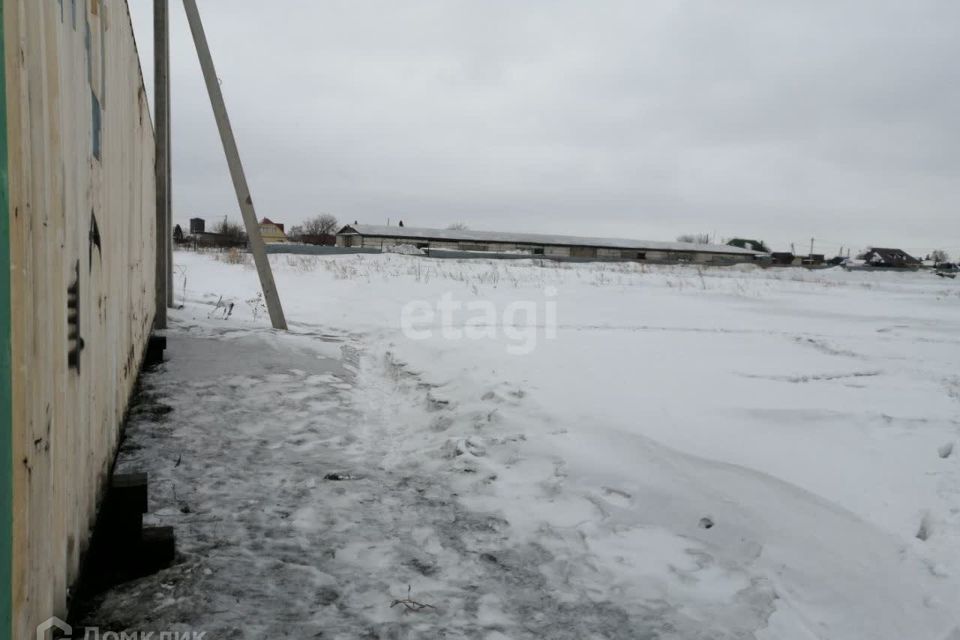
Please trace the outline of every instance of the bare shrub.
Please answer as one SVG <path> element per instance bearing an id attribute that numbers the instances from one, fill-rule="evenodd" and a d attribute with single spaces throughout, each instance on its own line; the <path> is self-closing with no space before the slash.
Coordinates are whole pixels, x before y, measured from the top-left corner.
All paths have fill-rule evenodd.
<path id="1" fill-rule="evenodd" d="M 247 260 L 247 254 L 236 248 L 231 248 L 224 252 L 217 254 L 217 259 L 228 264 L 245 264 Z"/>
<path id="2" fill-rule="evenodd" d="M 246 232 L 244 226 L 241 224 L 230 221 L 226 217 L 215 225 L 214 226 L 214 233 L 219 234 L 229 239 L 241 242 L 246 242 Z"/>
<path id="3" fill-rule="evenodd" d="M 245 301 L 251 310 L 252 316 L 255 322 L 261 315 L 267 314 L 267 309 L 264 303 L 262 293 L 258 291 L 256 296 Z"/>

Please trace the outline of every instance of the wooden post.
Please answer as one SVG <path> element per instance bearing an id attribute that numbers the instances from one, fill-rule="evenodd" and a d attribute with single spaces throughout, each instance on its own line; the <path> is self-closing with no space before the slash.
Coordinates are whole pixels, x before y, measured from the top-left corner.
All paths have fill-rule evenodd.
<path id="1" fill-rule="evenodd" d="M 154 0 L 154 72 L 155 150 L 156 201 L 156 287 L 154 329 L 163 329 L 167 328 L 167 308 L 172 292 L 170 273 L 172 266 L 167 264 L 170 259 L 169 171 L 170 167 L 169 148 L 169 115 L 170 111 L 169 90 L 169 42 L 168 29 L 169 25 L 168 0 Z"/>
<path id="2" fill-rule="evenodd" d="M 171 122 L 171 104 L 169 88 L 170 81 L 169 76 L 169 65 L 168 63 L 166 110 L 165 155 L 166 163 L 165 194 L 166 223 L 165 228 L 166 236 L 165 240 L 167 252 L 166 258 L 167 304 L 168 308 L 175 308 L 174 298 L 175 286 L 173 273 L 174 271 L 173 246 L 172 191 L 172 157 L 171 134 L 172 129 Z M 169 42 L 167 48 L 169 49 Z"/>
<path id="3" fill-rule="evenodd" d="M 220 86 L 195 0 L 183 0 L 185 9 L 217 124 L 243 219 L 259 276 L 267 308 L 274 328 L 286 330 L 287 326 L 259 228 L 258 221 L 221 91 Z"/>

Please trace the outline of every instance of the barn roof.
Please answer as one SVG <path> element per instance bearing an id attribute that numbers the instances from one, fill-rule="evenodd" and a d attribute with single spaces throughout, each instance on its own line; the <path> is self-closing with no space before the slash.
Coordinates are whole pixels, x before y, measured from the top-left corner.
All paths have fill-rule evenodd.
<path id="1" fill-rule="evenodd" d="M 408 238 L 415 240 L 464 241 L 473 242 L 498 242 L 519 244 L 565 246 L 580 246 L 625 249 L 696 252 L 726 254 L 756 255 L 760 252 L 724 245 L 671 242 L 646 241 L 616 238 L 604 238 L 543 234 L 485 231 L 424 228 L 358 224 L 344 226 L 337 235 L 355 233 L 363 236 L 374 237 Z"/>
<path id="2" fill-rule="evenodd" d="M 892 248 L 870 247 L 864 255 L 869 255 L 873 253 L 885 262 L 893 263 L 902 262 L 909 264 L 921 264 L 920 260 L 897 248 Z"/>

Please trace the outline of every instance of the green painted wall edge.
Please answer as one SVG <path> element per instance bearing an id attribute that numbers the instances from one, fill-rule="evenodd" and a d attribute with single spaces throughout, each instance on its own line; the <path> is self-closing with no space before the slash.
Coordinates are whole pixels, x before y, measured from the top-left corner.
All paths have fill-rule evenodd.
<path id="1" fill-rule="evenodd" d="M 4 0 L 0 0 L 0 639 L 6 640 L 12 637 L 12 583 L 13 513 L 12 444 L 13 440 L 11 378 L 11 287 L 9 215 L 8 147 L 4 28 Z"/>

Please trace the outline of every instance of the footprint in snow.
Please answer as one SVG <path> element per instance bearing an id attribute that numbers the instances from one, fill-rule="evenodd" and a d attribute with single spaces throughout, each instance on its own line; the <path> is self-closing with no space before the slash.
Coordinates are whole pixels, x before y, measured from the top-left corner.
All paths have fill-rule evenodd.
<path id="1" fill-rule="evenodd" d="M 459 457 L 468 454 L 475 457 L 483 457 L 486 453 L 486 448 L 482 439 L 474 436 L 466 438 L 451 439 L 446 442 L 443 447 L 443 452 L 446 457 L 451 458 Z"/>
<path id="2" fill-rule="evenodd" d="M 604 496 L 603 497 L 606 502 L 621 507 L 629 507 L 632 502 L 632 495 L 625 491 L 615 488 L 603 486 L 602 488 Z"/>

